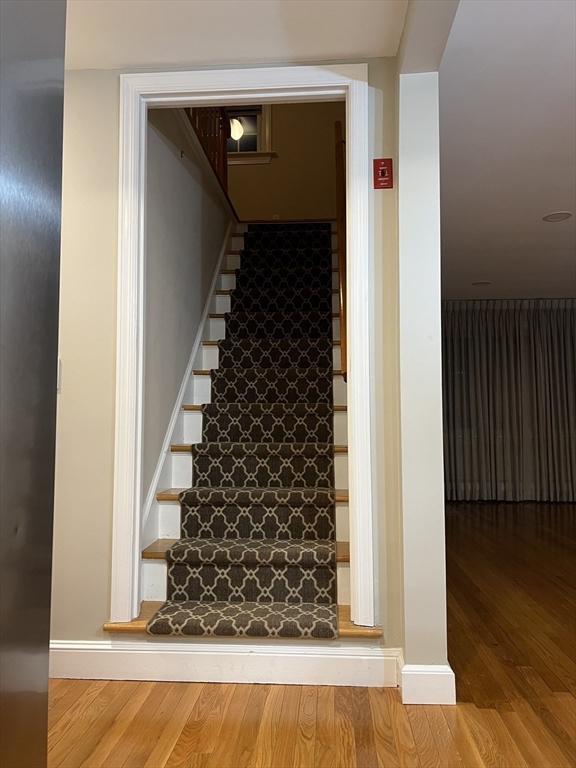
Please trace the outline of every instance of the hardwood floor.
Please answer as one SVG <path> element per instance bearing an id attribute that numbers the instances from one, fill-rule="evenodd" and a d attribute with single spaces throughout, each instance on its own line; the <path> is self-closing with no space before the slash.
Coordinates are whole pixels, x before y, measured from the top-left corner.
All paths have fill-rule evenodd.
<path id="1" fill-rule="evenodd" d="M 452 505 L 447 509 L 448 595 L 450 661 L 456 671 L 459 703 L 456 707 L 402 706 L 396 689 L 384 689 L 55 680 L 51 682 L 49 767 L 118 768 L 125 765 L 137 768 L 364 768 L 429 767 L 574 768 L 576 759 L 576 507 L 568 505 L 483 505 Z"/>

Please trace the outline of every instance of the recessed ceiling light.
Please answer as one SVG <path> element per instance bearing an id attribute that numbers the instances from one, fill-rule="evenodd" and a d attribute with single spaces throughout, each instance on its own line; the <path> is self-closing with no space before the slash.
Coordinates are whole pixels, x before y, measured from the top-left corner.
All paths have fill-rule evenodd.
<path id="1" fill-rule="evenodd" d="M 558 222 L 563 221 L 572 217 L 572 213 L 568 211 L 557 211 L 544 216 L 542 221 L 554 223 Z"/>
<path id="2" fill-rule="evenodd" d="M 472 282 L 473 287 L 474 286 L 485 286 L 492 285 L 492 281 L 484 280 L 479 280 L 481 281 L 476 281 Z"/>

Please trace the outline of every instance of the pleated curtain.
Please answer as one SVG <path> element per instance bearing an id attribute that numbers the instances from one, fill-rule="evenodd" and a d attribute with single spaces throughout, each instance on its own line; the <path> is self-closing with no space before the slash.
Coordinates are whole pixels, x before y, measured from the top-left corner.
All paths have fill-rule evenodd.
<path id="1" fill-rule="evenodd" d="M 553 300 L 453 300 L 443 302 L 443 404 L 445 486 L 447 500 L 548 501 L 576 501 L 576 299 Z"/>

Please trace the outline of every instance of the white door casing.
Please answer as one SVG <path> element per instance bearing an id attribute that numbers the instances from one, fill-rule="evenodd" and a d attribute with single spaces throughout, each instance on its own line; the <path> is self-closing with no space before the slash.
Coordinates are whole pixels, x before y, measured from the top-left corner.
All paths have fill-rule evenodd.
<path id="1" fill-rule="evenodd" d="M 128 74 L 120 76 L 120 156 L 116 409 L 111 609 L 111 621 L 130 621 L 138 612 L 140 545 L 142 429 L 144 352 L 144 244 L 147 108 L 166 107 L 333 100 L 346 100 L 348 378 L 348 421 L 351 602 L 352 620 L 361 625 L 374 626 L 375 549 L 374 442 L 372 423 L 374 410 L 372 337 L 374 308 L 373 245 L 371 234 L 368 86 L 366 64 L 303 66 L 225 70 L 208 70 Z"/>

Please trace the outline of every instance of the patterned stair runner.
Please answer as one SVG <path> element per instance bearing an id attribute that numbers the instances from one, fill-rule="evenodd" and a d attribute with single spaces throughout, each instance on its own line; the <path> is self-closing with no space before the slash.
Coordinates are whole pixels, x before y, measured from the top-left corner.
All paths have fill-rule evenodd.
<path id="1" fill-rule="evenodd" d="M 244 238 L 245 246 L 231 299 L 231 311 L 226 317 L 226 338 L 219 343 L 219 368 L 211 371 L 212 402 L 202 407 L 202 442 L 192 448 L 193 486 L 181 494 L 181 537 L 168 551 L 168 600 L 149 621 L 147 631 L 154 635 L 320 638 L 336 638 L 337 632 L 332 366 L 332 265 L 330 224 L 251 224 Z"/>

